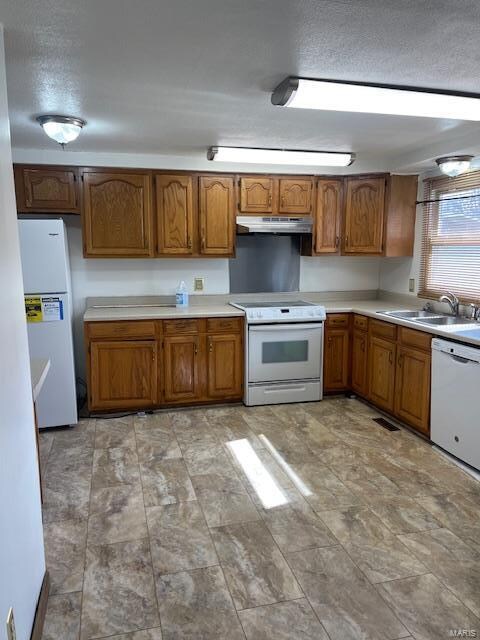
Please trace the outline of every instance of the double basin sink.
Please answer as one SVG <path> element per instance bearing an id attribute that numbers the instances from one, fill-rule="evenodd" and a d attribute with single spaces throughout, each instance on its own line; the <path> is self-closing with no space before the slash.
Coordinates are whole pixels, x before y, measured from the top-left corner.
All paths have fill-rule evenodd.
<path id="1" fill-rule="evenodd" d="M 480 323 L 474 321 L 467 318 L 436 313 L 435 312 L 420 310 L 413 310 L 411 311 L 387 311 L 377 312 L 381 315 L 399 319 L 402 319 L 433 327 L 439 327 L 443 329 L 448 328 L 449 332 L 457 335 L 480 339 Z"/>

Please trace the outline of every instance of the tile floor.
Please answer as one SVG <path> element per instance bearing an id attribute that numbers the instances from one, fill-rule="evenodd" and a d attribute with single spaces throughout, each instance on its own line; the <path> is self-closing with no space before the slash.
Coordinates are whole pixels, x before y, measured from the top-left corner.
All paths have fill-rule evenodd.
<path id="1" fill-rule="evenodd" d="M 255 408 L 235 407 L 187 410 L 113 419 L 83 420 L 75 429 L 41 433 L 44 486 L 44 523 L 47 561 L 52 583 L 43 640 L 88 640 L 99 637 L 114 640 L 392 640 L 400 639 L 435 640 L 452 637 L 460 630 L 480 630 L 480 484 L 408 431 L 388 432 L 371 420 L 379 414 L 355 399 L 334 398 L 318 403 Z"/>

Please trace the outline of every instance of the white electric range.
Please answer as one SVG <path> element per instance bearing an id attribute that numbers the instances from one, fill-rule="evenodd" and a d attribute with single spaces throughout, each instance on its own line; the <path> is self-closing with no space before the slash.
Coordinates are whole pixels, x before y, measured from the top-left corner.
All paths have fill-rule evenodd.
<path id="1" fill-rule="evenodd" d="M 244 401 L 247 406 L 312 401 L 319 401 L 322 397 L 323 347 L 324 323 L 326 316 L 324 306 L 299 300 L 295 301 L 233 302 L 229 304 L 245 311 L 246 320 L 245 351 L 245 387 Z"/>

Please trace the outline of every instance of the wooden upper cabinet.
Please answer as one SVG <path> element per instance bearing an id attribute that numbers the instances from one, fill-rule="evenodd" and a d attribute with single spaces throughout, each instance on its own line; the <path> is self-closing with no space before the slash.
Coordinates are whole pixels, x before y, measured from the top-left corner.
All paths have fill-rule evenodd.
<path id="1" fill-rule="evenodd" d="M 271 214 L 274 212 L 275 188 L 276 184 L 273 178 L 259 176 L 257 177 L 241 177 L 239 181 L 240 183 L 240 204 L 239 209 L 241 213 L 264 214 Z"/>
<path id="2" fill-rule="evenodd" d="M 345 254 L 381 254 L 383 250 L 383 239 L 385 204 L 385 176 L 376 178 L 355 178 L 346 180 L 346 193 L 344 235 L 344 245 L 343 249 Z"/>
<path id="3" fill-rule="evenodd" d="M 90 409 L 103 410 L 122 408 L 127 409 L 144 408 L 158 404 L 158 383 L 157 360 L 158 343 L 154 340 L 106 340 L 90 342 Z"/>
<path id="4" fill-rule="evenodd" d="M 370 336 L 368 345 L 369 367 L 369 399 L 377 406 L 393 414 L 395 401 L 395 378 L 396 344 L 375 336 Z"/>
<path id="5" fill-rule="evenodd" d="M 220 255 L 231 256 L 234 252 L 235 223 L 234 218 L 234 182 L 233 177 L 215 176 L 200 176 L 199 181 L 199 217 L 200 239 L 200 253 L 204 255 Z"/>
<path id="6" fill-rule="evenodd" d="M 194 232 L 193 177 L 188 175 L 158 175 L 155 177 L 156 197 L 157 227 L 157 246 L 159 254 L 188 255 L 194 252 L 193 244 Z"/>
<path id="7" fill-rule="evenodd" d="M 279 195 L 278 214 L 290 214 L 294 215 L 303 214 L 310 214 L 312 206 L 312 179 L 307 179 L 279 178 Z"/>
<path id="8" fill-rule="evenodd" d="M 152 227 L 152 219 L 151 174 L 146 172 L 134 172 L 86 170 L 83 174 L 83 203 L 84 253 L 85 257 L 134 257 L 154 255 L 154 247 Z"/>
<path id="9" fill-rule="evenodd" d="M 389 257 L 408 256 L 413 256 L 415 233 L 416 207 L 418 184 L 418 175 L 391 175 L 388 180 L 386 201 L 387 207 L 384 246 L 384 255 Z"/>
<path id="10" fill-rule="evenodd" d="M 200 397 L 199 366 L 198 367 L 199 353 L 199 335 L 177 335 L 175 336 L 165 336 L 164 341 L 164 398 L 167 403 L 174 402 L 179 402 L 192 401 Z"/>
<path id="11" fill-rule="evenodd" d="M 342 180 L 324 180 L 322 179 L 317 182 L 317 191 L 314 236 L 314 252 L 318 254 L 331 253 L 338 253 L 339 249 L 340 234 L 342 207 Z"/>
<path id="12" fill-rule="evenodd" d="M 431 358 L 430 353 L 407 347 L 402 346 L 398 347 L 395 395 L 395 412 L 397 416 L 423 433 L 429 436 L 430 396 L 430 378 Z"/>
<path id="13" fill-rule="evenodd" d="M 14 171 L 17 202 L 17 211 L 27 213 L 41 212 L 50 213 L 80 213 L 77 178 L 78 178 L 78 169 L 71 167 L 45 168 L 16 165 Z"/>
<path id="14" fill-rule="evenodd" d="M 218 398 L 228 399 L 229 398 L 241 398 L 242 394 L 243 357 L 242 348 L 242 338 L 240 334 L 207 335 L 207 393 L 208 397 L 213 399 Z"/>

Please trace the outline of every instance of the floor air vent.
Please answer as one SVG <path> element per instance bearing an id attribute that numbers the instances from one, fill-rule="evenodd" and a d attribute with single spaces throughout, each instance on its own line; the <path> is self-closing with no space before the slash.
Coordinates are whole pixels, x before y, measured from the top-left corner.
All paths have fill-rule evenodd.
<path id="1" fill-rule="evenodd" d="M 399 431 L 400 429 L 385 419 L 383 418 L 373 418 L 373 421 L 389 431 Z"/>

